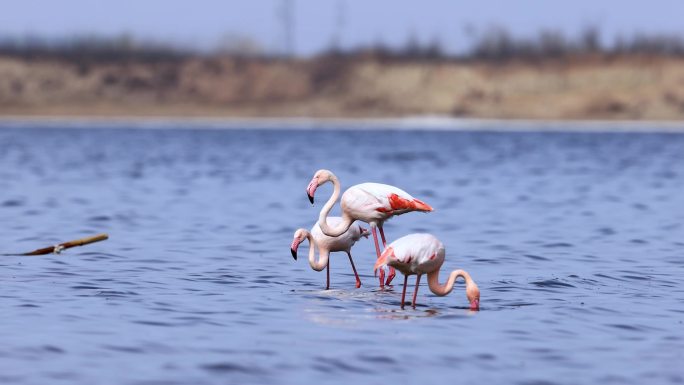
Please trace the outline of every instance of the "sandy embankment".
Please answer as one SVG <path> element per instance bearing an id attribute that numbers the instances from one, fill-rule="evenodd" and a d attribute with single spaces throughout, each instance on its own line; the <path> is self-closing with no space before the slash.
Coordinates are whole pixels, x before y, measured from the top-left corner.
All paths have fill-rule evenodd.
<path id="1" fill-rule="evenodd" d="M 105 62 L 78 63 L 56 59 L 29 60 L 0 57 L 0 117 L 78 116 L 95 117 L 162 117 L 273 118 L 278 117 L 347 118 L 380 118 L 433 115 L 463 119 L 598 120 L 655 120 L 676 121 L 684 119 L 684 60 L 671 58 L 590 58 L 535 63 L 485 64 L 481 63 L 382 61 L 365 58 L 339 61 L 322 59 L 295 61 L 238 60 L 231 58 L 188 59 L 156 62 L 130 61 L 125 63 Z"/>

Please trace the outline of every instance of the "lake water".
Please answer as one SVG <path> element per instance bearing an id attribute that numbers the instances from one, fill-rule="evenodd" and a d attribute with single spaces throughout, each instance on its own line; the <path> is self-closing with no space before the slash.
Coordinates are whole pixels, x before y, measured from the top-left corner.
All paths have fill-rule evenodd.
<path id="1" fill-rule="evenodd" d="M 522 133 L 364 130 L 185 129 L 182 123 L 154 129 L 135 129 L 114 124 L 94 129 L 5 123 L 0 130 L 0 252 L 26 251 L 100 232 L 109 233 L 111 240 L 42 257 L 4 257 L 0 261 L 0 384 L 403 384 L 477 381 L 486 384 L 629 384 L 684 383 L 684 135 L 619 133 Z M 371 271 L 375 260 L 372 240 L 361 240 L 352 251 L 364 285 L 358 290 L 345 253 L 331 255 L 331 290 L 324 291 L 325 273 L 311 270 L 304 257 L 295 262 L 288 251 L 295 228 L 312 226 L 332 186 L 320 187 L 314 208 L 308 202 L 304 188 L 319 167 L 334 170 L 345 188 L 368 180 L 396 185 L 435 207 L 433 214 L 408 213 L 385 224 L 389 241 L 412 232 L 432 232 L 446 244 L 445 271 L 461 268 L 469 271 L 482 289 L 481 312 L 469 313 L 462 283 L 447 297 L 435 297 L 424 285 L 418 295 L 418 309 L 400 310 L 401 276 L 391 290 L 380 291 Z"/>

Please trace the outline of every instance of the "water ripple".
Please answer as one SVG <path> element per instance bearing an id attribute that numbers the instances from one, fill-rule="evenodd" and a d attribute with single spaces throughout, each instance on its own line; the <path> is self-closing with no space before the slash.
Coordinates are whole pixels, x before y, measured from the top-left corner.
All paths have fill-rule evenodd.
<path id="1" fill-rule="evenodd" d="M 110 240 L 43 257 L 2 259 L 0 303 L 3 307 L 0 354 L 5 365 L 0 382 L 14 385 L 66 382 L 77 384 L 110 383 L 140 384 L 195 383 L 436 383 L 448 378 L 489 383 L 567 383 L 568 374 L 581 372 L 584 383 L 676 383 L 682 339 L 676 332 L 681 324 L 683 291 L 681 287 L 684 173 L 677 169 L 684 161 L 684 135 L 611 134 L 349 131 L 321 130 L 230 130 L 174 128 L 134 129 L 125 122 L 92 130 L 87 128 L 0 127 L 0 217 L 4 250 L 30 250 L 85 234 L 108 232 Z M 305 263 L 293 263 L 287 250 L 295 228 L 312 226 L 332 186 L 320 186 L 313 208 L 303 192 L 316 168 L 334 169 L 344 188 L 367 181 L 391 183 L 436 207 L 427 215 L 406 214 L 385 223 L 388 241 L 418 230 L 435 233 L 446 245 L 447 255 L 442 270 L 466 269 L 481 289 L 481 312 L 470 312 L 462 280 L 447 297 L 434 296 L 424 278 L 417 294 L 417 308 L 400 309 L 401 282 L 380 291 L 372 270 L 376 255 L 372 240 L 360 240 L 352 251 L 363 286 L 356 290 L 347 260 L 331 264 L 332 290 L 324 290 L 325 273 L 314 272 Z M 412 303 L 414 283 L 408 283 L 407 302 Z"/>
<path id="2" fill-rule="evenodd" d="M 568 287 L 572 288 L 576 287 L 574 285 L 564 282 L 563 282 L 556 278 L 552 279 L 551 279 L 539 281 L 534 281 L 530 283 L 538 287 L 549 288 L 568 288 Z"/>

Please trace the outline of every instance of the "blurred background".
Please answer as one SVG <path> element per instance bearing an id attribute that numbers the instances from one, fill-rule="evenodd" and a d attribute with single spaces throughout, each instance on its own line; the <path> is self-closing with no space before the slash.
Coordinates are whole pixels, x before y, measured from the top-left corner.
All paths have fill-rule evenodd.
<path id="1" fill-rule="evenodd" d="M 684 3 L 672 0 L 644 2 L 579 0 L 572 2 L 502 1 L 473 2 L 440 0 L 428 2 L 378 0 L 370 3 L 345 0 L 265 0 L 254 2 L 131 0 L 112 1 L 70 0 L 54 2 L 28 1 L 4 3 L 0 19 L 0 116 L 186 116 L 259 117 L 389 117 L 436 115 L 468 118 L 678 120 L 684 116 L 684 27 L 679 16 L 684 13 Z"/>
<path id="2" fill-rule="evenodd" d="M 309 384 L 438 384 L 448 377 L 470 383 L 532 385 L 621 384 L 684 384 L 684 310 L 684 170 L 684 3 L 680 0 L 469 1 L 331 0 L 115 0 L 3 1 L 0 13 L 0 253 L 22 252 L 102 232 L 111 240 L 43 258 L 0 257 L 0 384 Z M 430 215 L 408 214 L 389 221 L 384 229 L 390 242 L 413 232 L 431 232 L 445 243 L 447 255 L 442 274 L 459 267 L 470 272 L 482 290 L 482 312 L 470 314 L 461 283 L 448 297 L 436 297 L 421 280 L 417 309 L 400 310 L 401 275 L 388 290 L 380 290 L 372 269 L 377 256 L 372 238 L 355 244 L 352 255 L 364 285 L 356 290 L 347 256 L 339 252 L 331 258 L 331 290 L 323 290 L 326 275 L 309 269 L 303 242 L 296 262 L 289 249 L 296 228 L 312 228 L 333 186 L 320 186 L 314 207 L 303 192 L 317 168 L 333 169 L 344 189 L 364 181 L 393 184 L 436 208 Z"/>

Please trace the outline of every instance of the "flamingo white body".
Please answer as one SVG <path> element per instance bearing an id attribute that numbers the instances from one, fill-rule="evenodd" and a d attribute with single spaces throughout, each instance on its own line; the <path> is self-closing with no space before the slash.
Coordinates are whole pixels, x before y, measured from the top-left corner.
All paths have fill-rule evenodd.
<path id="1" fill-rule="evenodd" d="M 380 259 L 376 262 L 375 269 L 387 265 L 395 268 L 404 274 L 404 285 L 401 303 L 402 310 L 404 306 L 408 275 L 416 275 L 416 287 L 414 292 L 412 306 L 416 307 L 416 298 L 420 279 L 423 274 L 428 274 L 428 286 L 433 293 L 439 296 L 444 296 L 451 292 L 458 277 L 464 277 L 466 284 L 466 295 L 470 303 L 470 310 L 478 310 L 480 296 L 479 289 L 469 273 L 463 270 L 455 270 L 451 272 L 447 281 L 444 285 L 439 283 L 439 271 L 445 260 L 445 246 L 436 237 L 430 234 L 418 233 L 402 237 L 391 243 L 383 252 Z"/>
<path id="2" fill-rule="evenodd" d="M 313 270 L 320 271 L 327 267 L 327 279 L 326 290 L 330 287 L 329 267 L 329 256 L 331 252 L 336 252 L 343 251 L 347 253 L 355 275 L 357 288 L 361 287 L 361 281 L 355 268 L 351 254 L 351 247 L 362 237 L 369 237 L 369 231 L 354 223 L 344 233 L 337 237 L 331 237 L 324 234 L 317 222 L 309 231 L 301 228 L 295 231 L 294 237 L 291 246 L 291 251 L 294 259 L 297 260 L 297 250 L 300 243 L 307 239 L 309 240 L 309 264 Z M 334 225 L 342 221 L 341 217 L 332 217 L 328 219 Z M 315 246 L 319 251 L 319 257 L 317 261 L 315 257 Z"/>
<path id="3" fill-rule="evenodd" d="M 376 229 L 379 228 L 382 239 L 383 247 L 387 247 L 383 229 L 384 222 L 394 216 L 413 211 L 428 212 L 433 211 L 432 207 L 412 196 L 403 190 L 390 185 L 375 183 L 364 183 L 352 186 L 342 194 L 341 201 L 342 220 L 336 224 L 328 223 L 327 216 L 339 197 L 341 187 L 338 179 L 330 170 L 317 170 L 307 188 L 307 195 L 313 204 L 316 189 L 321 185 L 331 181 L 335 187 L 332 195 L 321 210 L 319 217 L 319 222 L 322 232 L 329 236 L 338 236 L 348 229 L 355 219 L 368 223 L 371 227 L 375 244 L 377 259 L 381 254 Z M 380 287 L 391 282 L 395 275 L 394 268 L 390 267 L 390 274 L 385 283 L 383 268 L 380 273 Z"/>

